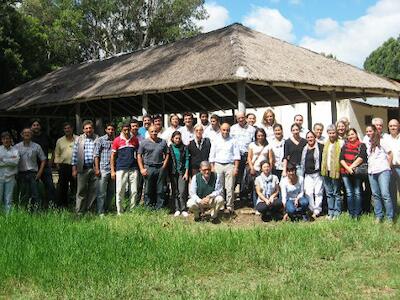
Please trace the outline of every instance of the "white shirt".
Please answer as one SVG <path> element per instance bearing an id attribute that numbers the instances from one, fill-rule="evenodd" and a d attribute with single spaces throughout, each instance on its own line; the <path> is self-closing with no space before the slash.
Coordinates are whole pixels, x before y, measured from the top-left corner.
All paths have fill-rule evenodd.
<path id="1" fill-rule="evenodd" d="M 5 181 L 7 182 L 11 180 L 17 174 L 18 170 L 18 163 L 20 158 L 19 153 L 17 149 L 13 147 L 8 148 L 8 149 L 2 145 L 1 147 L 0 145 L 0 181 Z"/>
<path id="2" fill-rule="evenodd" d="M 211 145 L 209 157 L 209 162 L 213 163 L 217 163 L 224 164 L 232 163 L 236 160 L 240 160 L 240 153 L 239 148 L 236 141 L 230 136 L 225 139 L 220 134 Z"/>
<path id="3" fill-rule="evenodd" d="M 375 174 L 380 173 L 387 170 L 390 170 L 390 167 L 388 157 L 388 153 L 392 150 L 388 147 L 383 139 L 381 139 L 380 143 L 380 147 L 376 147 L 374 152 L 371 152 L 371 147 L 367 150 L 368 156 L 368 174 Z"/>
<path id="4" fill-rule="evenodd" d="M 175 128 L 171 126 L 165 129 L 163 133 L 161 134 L 160 138 L 166 140 L 166 141 L 169 146 L 172 142 L 171 141 L 172 134 L 176 131 L 180 131 L 178 130 L 182 127 L 179 126 L 179 124 L 177 128 Z"/>
<path id="5" fill-rule="evenodd" d="M 274 154 L 275 162 L 274 166 L 276 170 L 283 170 L 283 165 L 284 149 L 284 145 L 285 141 L 283 138 L 279 141 L 274 137 L 267 142 L 269 142 L 269 146 L 273 153 Z"/>
<path id="6" fill-rule="evenodd" d="M 386 134 L 384 137 L 385 142 L 388 146 L 393 156 L 393 160 L 392 162 L 394 166 L 399 166 L 400 164 L 400 135 L 399 133 L 396 137 L 392 137 L 390 134 Z"/>
<path id="7" fill-rule="evenodd" d="M 261 124 L 260 123 L 259 128 L 265 129 L 263 130 L 265 131 L 267 140 L 272 138 L 274 137 L 274 133 L 273 126 L 266 126 L 265 124 Z"/>
<path id="8" fill-rule="evenodd" d="M 262 162 L 269 159 L 268 154 L 270 149 L 269 145 L 258 145 L 254 142 L 251 142 L 249 146 L 249 150 L 251 149 L 253 154 L 252 161 L 254 168 L 256 171 L 260 171 L 261 167 L 260 165 L 261 163 Z"/>
<path id="9" fill-rule="evenodd" d="M 255 185 L 260 187 L 264 196 L 266 197 L 270 197 L 275 191 L 276 186 L 279 185 L 279 180 L 277 176 L 275 175 L 270 174 L 267 178 L 262 172 L 260 175 L 256 177 L 255 181 Z M 257 204 L 261 201 L 259 197 L 257 197 Z"/>
<path id="10" fill-rule="evenodd" d="M 179 129 L 180 133 L 181 131 L 182 137 L 182 141 L 185 146 L 189 145 L 190 141 L 194 140 L 195 137 L 194 130 L 193 126 L 190 130 L 185 126 L 181 127 Z"/>
<path id="11" fill-rule="evenodd" d="M 256 129 L 252 126 L 247 124 L 243 127 L 238 124 L 236 124 L 231 127 L 230 134 L 232 138 L 236 140 L 239 147 L 240 153 L 243 154 L 248 152 L 248 147 L 252 141 L 254 141 Z"/>
<path id="12" fill-rule="evenodd" d="M 191 180 L 189 193 L 190 199 L 194 200 L 196 202 L 195 203 L 199 204 L 200 203 L 202 199 L 197 195 L 197 188 L 196 175 L 194 175 Z M 215 190 L 209 196 L 213 198 L 222 195 L 222 187 L 220 177 L 218 174 L 216 174 L 217 176 L 215 184 Z M 206 181 L 204 177 L 205 176 L 202 176 L 205 181 Z"/>
<path id="13" fill-rule="evenodd" d="M 162 137 L 164 133 L 166 130 L 166 129 L 162 127 L 160 131 L 159 131 L 157 135 L 158 137 L 163 139 Z M 146 131 L 145 135 L 145 139 L 149 139 L 150 137 L 150 135 L 148 131 Z"/>
<path id="14" fill-rule="evenodd" d="M 326 142 L 326 137 L 321 135 L 321 137 L 317 139 L 317 143 L 318 142 L 322 144 L 325 144 Z"/>
<path id="15" fill-rule="evenodd" d="M 216 137 L 220 135 L 220 129 L 214 130 L 212 126 L 210 124 L 204 131 L 204 137 L 205 137 L 209 138 L 212 143 L 214 141 Z"/>
<path id="16" fill-rule="evenodd" d="M 303 138 L 306 139 L 306 136 L 309 131 L 309 130 L 303 127 L 301 127 L 299 135 Z"/>

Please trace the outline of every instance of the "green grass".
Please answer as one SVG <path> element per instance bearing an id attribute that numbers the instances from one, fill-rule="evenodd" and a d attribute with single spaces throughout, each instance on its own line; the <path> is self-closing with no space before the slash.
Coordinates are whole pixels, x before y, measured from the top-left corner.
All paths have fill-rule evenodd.
<path id="1" fill-rule="evenodd" d="M 240 228 L 227 225 L 195 224 L 183 219 L 176 220 L 164 213 L 138 211 L 121 217 L 109 216 L 102 219 L 89 216 L 78 220 L 68 213 L 53 213 L 32 215 L 22 212 L 15 212 L 8 217 L 0 216 L 0 298 L 100 298 L 104 299 L 115 298 L 149 299 L 160 298 L 187 299 L 236 299 L 325 298 L 400 298 L 400 225 L 374 224 L 372 217 L 363 217 L 358 223 L 344 216 L 336 222 L 321 221 L 314 223 L 276 223 L 266 226 L 262 224 Z"/>

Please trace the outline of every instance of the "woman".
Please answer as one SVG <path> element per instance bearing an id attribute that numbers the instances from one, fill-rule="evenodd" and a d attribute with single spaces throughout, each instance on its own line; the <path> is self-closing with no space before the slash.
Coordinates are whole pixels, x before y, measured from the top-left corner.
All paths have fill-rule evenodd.
<path id="1" fill-rule="evenodd" d="M 339 142 L 340 140 L 341 146 L 341 147 L 345 144 L 347 137 L 348 127 L 347 129 L 345 121 L 341 121 L 341 120 L 336 123 L 336 129 L 338 137 Z"/>
<path id="2" fill-rule="evenodd" d="M 300 214 L 304 221 L 308 221 L 307 213 L 309 202 L 307 198 L 304 195 L 303 177 L 297 176 L 296 171 L 296 167 L 289 163 L 286 170 L 287 176 L 282 178 L 280 185 L 282 203 L 286 211 L 284 218 L 285 221 L 289 217 L 293 220 L 297 214 Z"/>
<path id="3" fill-rule="evenodd" d="M 182 142 L 181 134 L 179 131 L 175 131 L 172 135 L 171 140 L 171 144 L 169 147 L 171 157 L 170 172 L 170 177 L 172 193 L 172 198 L 174 199 L 175 217 L 182 216 L 186 217 L 188 216 L 186 204 L 187 200 L 188 190 L 189 168 L 189 152 L 186 146 Z"/>
<path id="4" fill-rule="evenodd" d="M 300 126 L 296 124 L 292 124 L 291 129 L 292 136 L 285 141 L 284 148 L 283 169 L 282 176 L 286 176 L 287 165 L 289 164 L 296 166 L 297 171 L 299 176 L 303 176 L 303 172 L 300 165 L 301 161 L 301 156 L 304 146 L 308 143 L 305 139 L 300 137 Z"/>
<path id="5" fill-rule="evenodd" d="M 305 193 L 308 198 L 309 202 L 309 208 L 312 213 L 312 218 L 317 219 L 322 211 L 323 189 L 323 182 L 321 174 L 320 175 L 322 157 L 323 145 L 317 142 L 315 132 L 309 131 L 306 135 L 307 145 L 303 148 L 301 158 L 301 168 L 304 173 L 304 189 Z"/>
<path id="6" fill-rule="evenodd" d="M 270 146 L 273 162 L 273 168 L 272 173 L 277 176 L 280 181 L 281 179 L 283 169 L 284 147 L 285 141 L 283 137 L 283 130 L 281 125 L 276 123 L 273 127 L 274 133 L 274 137 L 269 140 L 269 148 Z"/>
<path id="7" fill-rule="evenodd" d="M 348 210 L 351 217 L 357 218 L 361 215 L 362 201 L 362 189 L 361 185 L 362 179 L 360 175 L 355 174 L 355 168 L 367 160 L 366 148 L 365 144 L 360 142 L 357 131 L 353 128 L 348 130 L 347 140 L 341 150 L 340 158 L 341 168 L 340 172 L 345 186 Z"/>
<path id="8" fill-rule="evenodd" d="M 387 222 L 392 223 L 394 218 L 393 202 L 392 202 L 389 185 L 390 183 L 392 154 L 388 146 L 381 140 L 381 136 L 374 125 L 372 125 L 373 133 L 371 140 L 371 145 L 368 151 L 368 175 L 372 193 L 372 197 L 374 201 L 374 211 L 377 222 L 381 222 L 385 216 L 382 207 L 382 202 L 385 209 Z"/>
<path id="9" fill-rule="evenodd" d="M 268 139 L 274 136 L 273 127 L 274 126 L 276 122 L 275 118 L 275 114 L 272 108 L 267 108 L 264 113 L 262 122 L 260 126 L 260 128 L 262 128 L 265 130 L 267 138 Z"/>
<path id="10" fill-rule="evenodd" d="M 374 132 L 373 125 L 370 125 L 366 126 L 365 134 L 367 134 L 364 137 L 363 142 L 366 146 L 367 150 L 367 153 L 370 148 L 371 144 L 371 140 L 373 136 Z"/>
<path id="11" fill-rule="evenodd" d="M 341 182 L 340 181 L 340 154 L 341 150 L 340 143 L 338 139 L 335 125 L 333 123 L 327 127 L 328 138 L 324 146 L 322 157 L 321 170 L 321 174 L 323 177 L 323 182 L 327 198 L 328 208 L 328 219 L 334 219 L 338 217 L 341 213 L 342 207 L 342 201 L 340 193 Z"/>
<path id="12" fill-rule="evenodd" d="M 278 198 L 279 190 L 279 178 L 275 175 L 271 174 L 271 166 L 268 161 L 264 161 L 260 163 L 262 172 L 256 179 L 255 182 L 255 187 L 257 195 L 257 202 L 255 207 L 257 211 L 261 214 L 261 219 L 264 221 L 268 221 L 281 210 L 282 205 Z"/>

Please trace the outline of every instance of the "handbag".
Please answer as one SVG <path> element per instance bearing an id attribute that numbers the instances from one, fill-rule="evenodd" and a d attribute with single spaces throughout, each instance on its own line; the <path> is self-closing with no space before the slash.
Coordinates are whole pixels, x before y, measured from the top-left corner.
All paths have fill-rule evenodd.
<path id="1" fill-rule="evenodd" d="M 359 165 L 360 166 L 355 167 L 354 172 L 355 175 L 363 176 L 367 176 L 368 174 L 368 163 L 364 162 Z M 359 153 L 361 152 L 361 143 L 358 149 Z"/>

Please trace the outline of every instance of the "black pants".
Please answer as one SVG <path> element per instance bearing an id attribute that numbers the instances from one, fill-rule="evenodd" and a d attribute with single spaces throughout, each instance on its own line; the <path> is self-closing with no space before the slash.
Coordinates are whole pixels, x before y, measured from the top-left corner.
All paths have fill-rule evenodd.
<path id="1" fill-rule="evenodd" d="M 238 175 L 236 181 L 236 183 L 240 185 L 240 191 L 239 195 L 241 200 L 243 199 L 248 200 L 249 198 L 249 194 L 251 190 L 247 184 L 247 182 L 245 178 L 245 169 L 247 162 L 247 158 L 248 154 L 247 152 L 243 154 L 241 154 L 241 157 L 239 165 Z"/>
<path id="2" fill-rule="evenodd" d="M 68 208 L 69 204 L 69 190 L 72 195 L 76 195 L 76 180 L 72 175 L 72 165 L 66 164 L 59 164 L 59 170 L 58 193 L 58 203 L 59 207 L 61 207 Z"/>

